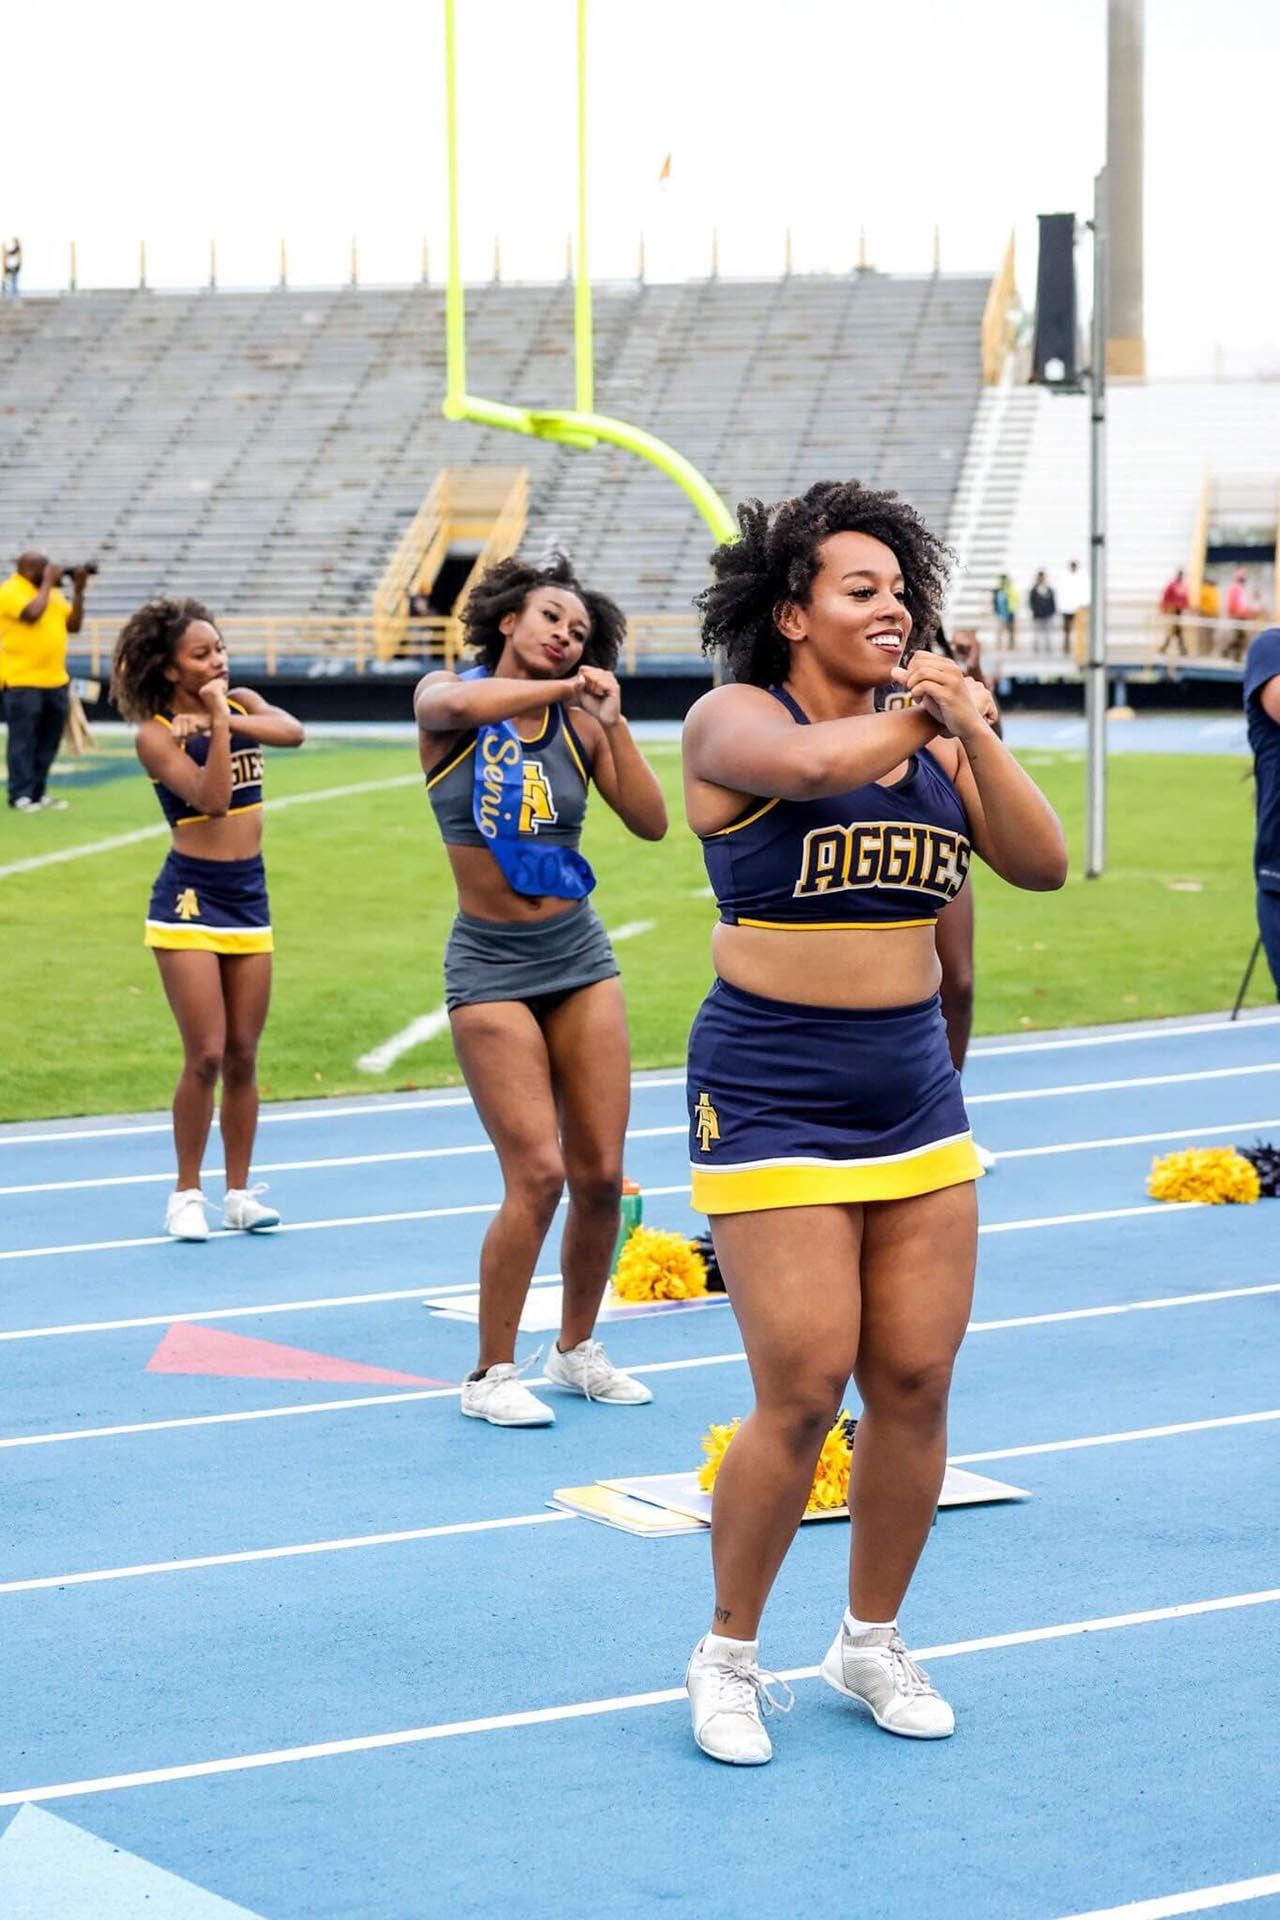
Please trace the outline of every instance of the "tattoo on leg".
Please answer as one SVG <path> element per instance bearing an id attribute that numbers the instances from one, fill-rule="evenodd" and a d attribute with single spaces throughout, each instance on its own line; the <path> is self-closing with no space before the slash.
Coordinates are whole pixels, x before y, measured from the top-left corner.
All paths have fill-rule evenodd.
<path id="1" fill-rule="evenodd" d="M 717 1624 L 725 1624 L 731 1619 L 731 1610 L 717 1605 L 714 1610 L 714 1617 Z"/>

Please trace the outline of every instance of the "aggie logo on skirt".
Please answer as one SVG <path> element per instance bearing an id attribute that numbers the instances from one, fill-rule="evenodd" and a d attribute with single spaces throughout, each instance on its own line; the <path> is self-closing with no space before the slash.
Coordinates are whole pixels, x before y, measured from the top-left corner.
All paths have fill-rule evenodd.
<path id="1" fill-rule="evenodd" d="M 715 1108 L 706 1092 L 701 1090 L 694 1111 L 694 1125 L 697 1133 L 700 1150 L 704 1153 L 710 1152 L 712 1144 L 720 1139 L 718 1116 Z"/>

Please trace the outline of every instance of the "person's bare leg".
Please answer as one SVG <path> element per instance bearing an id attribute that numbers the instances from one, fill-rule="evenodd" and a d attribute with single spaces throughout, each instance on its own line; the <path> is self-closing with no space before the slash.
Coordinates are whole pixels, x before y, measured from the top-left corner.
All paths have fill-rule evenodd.
<path id="1" fill-rule="evenodd" d="M 272 975 L 271 953 L 219 956 L 226 1018 L 226 1031 L 222 1069 L 222 1094 L 219 1115 L 228 1189 L 247 1189 L 259 1107 L 256 1065 L 258 1044 L 268 1012 Z"/>
<path id="2" fill-rule="evenodd" d="M 945 1468 L 948 1399 L 954 1359 L 969 1320 L 976 1258 L 977 1213 L 974 1186 L 968 1183 L 932 1194 L 866 1207 L 861 1259 L 862 1321 L 855 1376 L 863 1407 L 855 1438 L 850 1498 L 852 1520 L 849 1603 L 854 1617 L 871 1623 L 894 1620 L 930 1531 Z"/>
<path id="3" fill-rule="evenodd" d="M 183 1043 L 184 1061 L 171 1106 L 177 1163 L 177 1190 L 197 1189 L 200 1185 L 202 1160 L 212 1120 L 215 1087 L 222 1067 L 226 1019 L 217 954 L 200 951 L 155 950 L 163 986 Z"/>
<path id="4" fill-rule="evenodd" d="M 610 979 L 575 992 L 544 1018 L 544 1030 L 557 1103 L 569 1202 L 561 1249 L 563 1296 L 560 1348 L 565 1352 L 592 1336 L 610 1272 L 619 1230 L 623 1150 L 630 1103 L 630 1053 L 625 1011 L 619 980 Z"/>
<path id="5" fill-rule="evenodd" d="M 735 1435 L 718 1473 L 713 1497 L 712 1552 L 715 1580 L 714 1631 L 736 1640 L 755 1640 L 764 1603 L 804 1513 L 821 1444 L 839 1410 L 858 1346 L 860 1208 L 829 1206 L 714 1217 L 711 1225 L 717 1255 L 744 1341 L 756 1396 L 755 1408 Z"/>
<path id="6" fill-rule="evenodd" d="M 452 1042 L 481 1121 L 497 1152 L 504 1184 L 503 1201 L 484 1238 L 480 1262 L 480 1315 L 477 1372 L 514 1359 L 519 1321 L 536 1263 L 560 1200 L 564 1179 L 546 1043 L 536 1018 L 522 1002 L 505 1001 L 457 1007 L 451 1015 Z"/>

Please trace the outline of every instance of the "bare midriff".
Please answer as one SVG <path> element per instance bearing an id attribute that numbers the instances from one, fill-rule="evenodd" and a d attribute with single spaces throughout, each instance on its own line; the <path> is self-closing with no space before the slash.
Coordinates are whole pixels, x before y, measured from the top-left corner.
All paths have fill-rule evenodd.
<path id="1" fill-rule="evenodd" d="M 557 897 L 532 897 L 516 893 L 507 883 L 492 853 L 486 847 L 448 845 L 446 849 L 456 884 L 459 910 L 473 918 L 520 924 L 551 919 L 571 909 L 577 902 Z"/>
<path id="2" fill-rule="evenodd" d="M 261 851 L 263 839 L 263 809 L 259 806 L 223 816 L 191 821 L 173 828 L 173 851 L 188 857 L 218 861 L 235 861 L 253 858 Z"/>
<path id="3" fill-rule="evenodd" d="M 858 929 L 795 928 L 774 930 L 718 922 L 713 931 L 712 956 L 716 974 L 729 985 L 762 997 L 805 1005 L 850 1009 L 878 1009 L 913 1005 L 931 998 L 939 989 L 941 977 L 932 922 L 919 926 Z"/>

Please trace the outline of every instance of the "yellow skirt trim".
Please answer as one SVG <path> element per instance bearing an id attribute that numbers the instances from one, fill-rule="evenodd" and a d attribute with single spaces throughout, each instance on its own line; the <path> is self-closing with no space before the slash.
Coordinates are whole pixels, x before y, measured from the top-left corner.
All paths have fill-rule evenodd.
<path id="1" fill-rule="evenodd" d="M 147 922 L 144 943 L 150 949 L 178 951 L 204 951 L 226 955 L 269 953 L 275 951 L 272 928 L 244 929 L 221 929 Z"/>
<path id="2" fill-rule="evenodd" d="M 879 931 L 918 927 L 930 927 L 936 924 L 933 918 L 916 918 L 899 920 L 859 921 L 821 921 L 781 922 L 742 917 L 735 924 L 746 927 L 793 932 L 842 930 L 862 930 Z"/>
<path id="3" fill-rule="evenodd" d="M 741 1213 L 783 1208 L 881 1201 L 913 1197 L 981 1178 L 983 1173 L 971 1136 L 967 1134 L 909 1154 L 876 1160 L 777 1162 L 721 1170 L 692 1166 L 692 1210 L 710 1215 Z"/>

